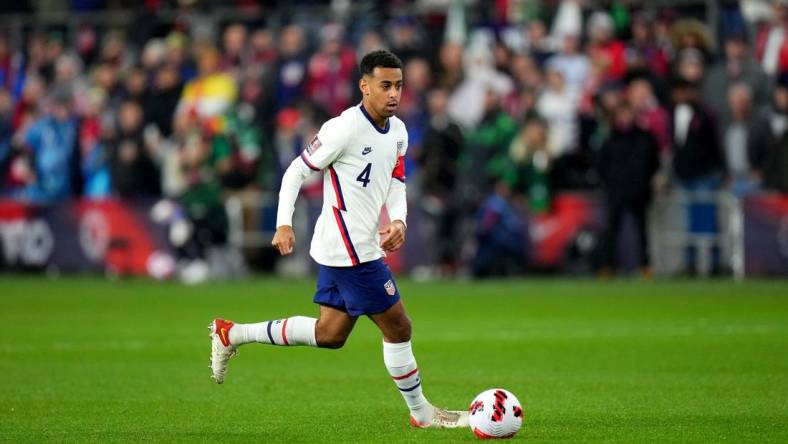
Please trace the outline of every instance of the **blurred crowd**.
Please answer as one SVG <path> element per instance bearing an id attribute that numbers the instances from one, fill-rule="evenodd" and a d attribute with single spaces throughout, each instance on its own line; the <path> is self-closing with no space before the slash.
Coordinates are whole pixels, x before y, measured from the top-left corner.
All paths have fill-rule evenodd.
<path id="1" fill-rule="evenodd" d="M 222 203 L 227 194 L 250 188 L 277 192 L 281 173 L 326 119 L 359 102 L 357 62 L 368 51 L 387 47 L 403 59 L 405 84 L 399 116 L 408 126 L 410 141 L 407 169 L 411 199 L 436 225 L 437 262 L 451 271 L 460 256 L 455 240 L 460 218 L 471 218 L 480 247 L 473 267 L 478 275 L 519 260 L 523 252 L 505 250 L 521 241 L 522 229 L 512 209 L 520 206 L 535 214 L 551 211 L 551 197 L 563 190 L 599 190 L 606 197 L 610 230 L 617 233 L 623 213 L 634 215 L 646 252 L 645 213 L 653 194 L 672 188 L 699 191 L 729 190 L 739 196 L 763 190 L 788 190 L 788 1 L 719 1 L 715 23 L 709 23 L 705 8 L 656 7 L 647 2 L 602 2 L 577 0 L 509 1 L 488 2 L 395 2 L 365 19 L 327 4 L 319 19 L 296 14 L 274 23 L 265 21 L 265 9 L 253 19 L 217 22 L 210 33 L 192 24 L 187 13 L 172 22 L 156 23 L 157 2 L 146 2 L 145 26 L 109 27 L 95 25 L 26 27 L 21 34 L 0 33 L 0 197 L 47 204 L 72 197 L 170 199 L 157 214 L 161 220 L 183 217 L 190 222 L 181 243 L 185 255 L 202 255 L 200 245 L 225 242 L 228 222 Z M 307 186 L 306 195 L 314 195 L 321 185 L 316 181 Z M 612 267 L 614 240 L 604 262 Z"/>

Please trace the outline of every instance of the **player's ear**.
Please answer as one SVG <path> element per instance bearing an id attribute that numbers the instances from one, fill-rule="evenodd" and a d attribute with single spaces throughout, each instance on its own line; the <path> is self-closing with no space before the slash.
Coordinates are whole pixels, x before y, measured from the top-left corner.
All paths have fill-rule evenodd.
<path id="1" fill-rule="evenodd" d="M 369 95 L 369 85 L 365 77 L 363 75 L 359 81 L 359 88 L 361 91 L 363 95 Z"/>

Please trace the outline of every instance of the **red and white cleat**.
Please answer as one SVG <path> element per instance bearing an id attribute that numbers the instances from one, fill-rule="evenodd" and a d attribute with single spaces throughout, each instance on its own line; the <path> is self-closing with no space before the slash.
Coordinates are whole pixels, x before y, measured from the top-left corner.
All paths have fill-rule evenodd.
<path id="1" fill-rule="evenodd" d="M 456 428 L 467 427 L 469 415 L 467 411 L 455 411 L 439 408 L 434 408 L 432 418 L 427 422 L 418 422 L 414 417 L 410 416 L 410 425 L 417 428 Z"/>
<path id="2" fill-rule="evenodd" d="M 212 343 L 211 356 L 211 363 L 212 377 L 218 385 L 223 383 L 227 372 L 228 363 L 230 359 L 237 354 L 237 349 L 229 342 L 229 331 L 234 326 L 233 322 L 220 319 L 216 319 L 208 326 Z"/>

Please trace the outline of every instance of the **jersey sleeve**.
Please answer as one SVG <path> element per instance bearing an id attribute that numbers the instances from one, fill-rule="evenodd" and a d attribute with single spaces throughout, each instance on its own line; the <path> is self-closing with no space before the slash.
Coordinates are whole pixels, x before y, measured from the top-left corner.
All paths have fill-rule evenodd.
<path id="1" fill-rule="evenodd" d="M 399 220 L 407 226 L 407 206 L 405 176 L 405 157 L 408 141 L 406 132 L 401 146 L 397 145 L 397 161 L 392 172 L 392 177 L 386 201 L 387 210 L 391 221 Z"/>
<path id="2" fill-rule="evenodd" d="M 392 178 L 396 179 L 401 182 L 404 183 L 406 179 L 405 170 L 405 155 L 407 151 L 408 139 L 406 135 L 403 141 L 398 141 L 397 152 L 397 160 L 394 168 L 392 172 Z"/>
<path id="3" fill-rule="evenodd" d="M 352 130 L 349 126 L 347 119 L 337 117 L 330 120 L 323 124 L 317 135 L 315 135 L 300 156 L 303 162 L 311 169 L 315 171 L 320 171 L 332 164 L 344 150 L 346 145 L 349 134 Z"/>

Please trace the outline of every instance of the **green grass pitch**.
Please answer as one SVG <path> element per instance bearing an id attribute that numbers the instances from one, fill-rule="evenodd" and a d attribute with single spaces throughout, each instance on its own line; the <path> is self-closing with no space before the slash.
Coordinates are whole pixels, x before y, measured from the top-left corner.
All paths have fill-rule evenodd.
<path id="1" fill-rule="evenodd" d="M 344 349 L 339 351 L 247 345 L 231 363 L 226 384 L 216 386 L 208 376 L 209 343 L 207 325 L 215 315 L 246 323 L 297 314 L 317 315 L 311 300 L 313 282 L 264 279 L 192 287 L 136 280 L 111 282 L 90 278 L 0 277 L 0 287 L 0 441 L 15 442 L 361 442 L 476 442 L 470 430 L 412 430 L 407 424 L 407 409 L 384 369 L 379 335 L 370 321 L 362 318 Z M 788 282 L 670 282 L 559 280 L 531 280 L 477 283 L 419 283 L 402 280 L 400 288 L 414 323 L 414 347 L 427 397 L 437 405 L 464 409 L 481 390 L 499 386 L 512 390 L 524 404 L 525 423 L 515 442 L 731 442 L 788 442 Z"/>

